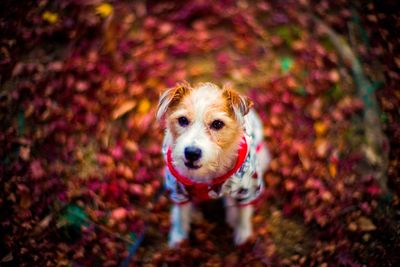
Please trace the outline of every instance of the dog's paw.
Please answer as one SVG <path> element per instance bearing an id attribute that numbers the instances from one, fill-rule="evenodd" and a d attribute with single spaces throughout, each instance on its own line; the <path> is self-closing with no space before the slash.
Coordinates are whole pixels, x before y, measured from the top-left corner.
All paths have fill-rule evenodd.
<path id="1" fill-rule="evenodd" d="M 251 236 L 252 234 L 252 230 L 250 226 L 246 225 L 242 226 L 238 226 L 235 231 L 234 236 L 234 240 L 236 245 L 241 245 L 245 243 Z"/>
<path id="2" fill-rule="evenodd" d="M 175 248 L 179 246 L 185 239 L 186 241 L 187 236 L 188 235 L 182 232 L 183 231 L 171 230 L 169 234 L 169 240 L 168 244 L 170 248 Z"/>

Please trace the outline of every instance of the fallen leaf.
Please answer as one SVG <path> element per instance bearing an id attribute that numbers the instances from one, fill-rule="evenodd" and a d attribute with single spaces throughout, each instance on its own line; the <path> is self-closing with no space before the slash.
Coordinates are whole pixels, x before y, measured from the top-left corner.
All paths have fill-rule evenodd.
<path id="1" fill-rule="evenodd" d="M 30 158 L 30 147 L 26 146 L 23 146 L 20 148 L 19 155 L 23 160 L 28 161 Z"/>
<path id="2" fill-rule="evenodd" d="M 292 68 L 294 63 L 293 59 L 289 57 L 283 57 L 281 60 L 280 65 L 283 72 L 285 73 L 289 72 Z"/>
<path id="3" fill-rule="evenodd" d="M 136 101 L 134 100 L 127 100 L 118 106 L 112 113 L 112 117 L 114 120 L 117 119 L 125 114 L 131 110 L 136 106 Z"/>
<path id="4" fill-rule="evenodd" d="M 58 14 L 53 12 L 47 11 L 45 11 L 42 15 L 42 19 L 52 24 L 55 24 L 58 20 Z"/>
<path id="5" fill-rule="evenodd" d="M 138 107 L 138 112 L 141 114 L 147 113 L 149 110 L 151 106 L 151 105 L 150 101 L 146 98 L 145 98 L 141 100 Z"/>
<path id="6" fill-rule="evenodd" d="M 329 167 L 328 167 L 330 175 L 333 177 L 336 177 L 337 173 L 337 167 L 336 163 L 329 163 Z"/>
<path id="7" fill-rule="evenodd" d="M 322 121 L 318 121 L 314 123 L 314 129 L 317 135 L 320 136 L 324 135 L 327 131 L 328 129 L 327 125 L 323 122 Z"/>
<path id="8" fill-rule="evenodd" d="M 1 261 L 4 262 L 9 262 L 13 260 L 14 259 L 13 256 L 12 252 L 9 253 L 5 256 L 3 257 Z"/>
<path id="9" fill-rule="evenodd" d="M 114 220 L 118 221 L 124 219 L 127 215 L 127 210 L 125 208 L 121 207 L 116 209 L 115 209 L 111 212 L 111 216 Z"/>
<path id="10" fill-rule="evenodd" d="M 96 14 L 97 14 L 104 18 L 109 16 L 112 12 L 113 10 L 113 6 L 111 4 L 107 3 L 102 3 L 96 7 Z"/>
<path id="11" fill-rule="evenodd" d="M 376 230 L 376 227 L 370 219 L 366 217 L 363 216 L 358 219 L 358 223 L 357 221 L 360 230 L 365 232 L 369 231 L 373 231 Z"/>

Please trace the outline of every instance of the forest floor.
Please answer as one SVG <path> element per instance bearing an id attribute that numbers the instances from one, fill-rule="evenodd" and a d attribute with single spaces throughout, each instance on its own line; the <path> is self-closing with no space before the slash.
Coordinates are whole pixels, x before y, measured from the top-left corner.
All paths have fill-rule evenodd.
<path id="1" fill-rule="evenodd" d="M 400 126 L 399 119 L 399 41 L 391 33 L 399 19 L 394 1 L 377 6 L 371 1 L 362 6 L 341 1 L 210 1 L 194 0 L 179 4 L 174 1 L 39 1 L 18 5 L 8 0 L 0 5 L 0 66 L 1 70 L 0 115 L 0 266 L 323 266 L 400 266 L 399 155 Z M 193 83 L 210 81 L 220 85 L 227 83 L 251 97 L 264 123 L 264 135 L 273 158 L 265 177 L 266 191 L 254 217 L 254 236 L 245 246 L 235 247 L 232 241 L 232 231 L 218 215 L 223 214 L 221 202 L 203 203 L 205 218 L 194 221 L 189 240 L 178 249 L 169 249 L 167 245 L 170 203 L 163 186 L 164 161 L 160 151 L 164 131 L 155 119 L 158 97 L 163 90 L 183 80 Z M 376 175 L 376 167 L 367 160 L 365 129 L 363 115 L 369 104 L 357 95 L 354 73 L 314 17 L 318 17 L 345 40 L 362 64 L 363 72 L 371 83 L 368 93 L 378 98 L 380 122 L 388 140 L 382 149 L 388 156 L 384 181 L 390 189 L 386 193 L 380 185 L 383 178 Z"/>

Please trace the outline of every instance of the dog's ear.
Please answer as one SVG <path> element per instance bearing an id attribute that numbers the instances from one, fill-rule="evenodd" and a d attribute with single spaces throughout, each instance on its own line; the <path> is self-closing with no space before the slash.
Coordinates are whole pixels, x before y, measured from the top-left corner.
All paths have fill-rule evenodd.
<path id="1" fill-rule="evenodd" d="M 179 103 L 180 100 L 188 93 L 191 88 L 189 84 L 186 82 L 182 82 L 173 87 L 168 89 L 160 95 L 159 101 L 158 108 L 156 116 L 157 120 L 161 120 L 169 108 Z"/>
<path id="2" fill-rule="evenodd" d="M 248 113 L 253 104 L 252 100 L 245 96 L 239 94 L 239 93 L 228 86 L 225 85 L 223 88 L 223 95 L 226 99 L 230 109 L 231 109 L 238 120 Z"/>

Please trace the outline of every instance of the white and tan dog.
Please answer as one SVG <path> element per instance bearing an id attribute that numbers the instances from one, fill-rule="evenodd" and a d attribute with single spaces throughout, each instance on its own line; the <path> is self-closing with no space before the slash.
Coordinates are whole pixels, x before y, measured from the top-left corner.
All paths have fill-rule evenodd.
<path id="1" fill-rule="evenodd" d="M 165 91 L 160 98 L 157 115 L 158 119 L 166 118 L 166 128 L 163 149 L 166 161 L 165 184 L 170 193 L 170 197 L 174 204 L 171 215 L 171 227 L 169 239 L 169 245 L 173 247 L 188 237 L 193 203 L 220 197 L 225 197 L 226 215 L 227 222 L 234 230 L 234 240 L 237 245 L 243 244 L 252 234 L 252 226 L 251 219 L 253 212 L 253 205 L 259 198 L 264 188 L 263 175 L 268 165 L 270 159 L 268 151 L 263 141 L 263 134 L 261 121 L 253 109 L 251 100 L 246 97 L 227 87 L 221 88 L 211 83 L 205 83 L 192 87 L 185 82 Z"/>

